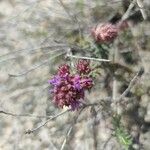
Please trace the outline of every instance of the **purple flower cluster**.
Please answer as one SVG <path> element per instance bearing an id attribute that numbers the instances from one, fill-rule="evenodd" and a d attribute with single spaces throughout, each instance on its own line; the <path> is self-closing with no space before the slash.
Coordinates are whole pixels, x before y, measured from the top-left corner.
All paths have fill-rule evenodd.
<path id="1" fill-rule="evenodd" d="M 66 106 L 71 107 L 72 110 L 76 110 L 80 107 L 81 103 L 84 99 L 85 94 L 85 90 L 86 90 L 90 89 L 93 85 L 93 80 L 89 77 L 87 75 L 73 74 L 70 73 L 70 67 L 67 65 L 65 64 L 60 66 L 57 73 L 52 79 L 47 82 L 52 85 L 53 91 L 52 89 L 53 98 L 53 102 L 59 107 L 63 108 L 63 106 Z M 78 69 L 81 67 L 77 68 Z"/>

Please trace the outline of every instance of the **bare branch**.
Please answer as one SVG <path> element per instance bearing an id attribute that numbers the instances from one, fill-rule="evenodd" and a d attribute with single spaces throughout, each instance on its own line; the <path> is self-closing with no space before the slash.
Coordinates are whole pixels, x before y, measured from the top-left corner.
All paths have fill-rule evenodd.
<path id="1" fill-rule="evenodd" d="M 104 144 L 103 149 L 106 149 L 106 147 L 109 142 L 113 136 L 114 135 L 111 135 Z"/>
<path id="2" fill-rule="evenodd" d="M 18 58 L 18 56 L 12 56 L 12 57 L 4 59 L 1 61 L 0 60 L 0 64 L 14 59 Z"/>
<path id="3" fill-rule="evenodd" d="M 44 126 L 49 122 L 52 120 L 53 120 L 60 116 L 65 114 L 66 113 L 70 111 L 70 109 L 66 110 L 50 118 L 43 123 L 37 127 L 33 129 L 30 129 L 25 132 L 25 134 L 30 134 L 38 130 Z"/>
<path id="4" fill-rule="evenodd" d="M 27 134 L 33 133 L 34 132 L 46 125 L 49 121 L 53 120 L 58 117 L 66 113 L 67 112 L 68 112 L 72 109 L 69 109 L 65 111 L 58 114 L 54 116 L 49 118 L 49 119 L 39 126 L 33 129 L 27 130 L 26 133 Z M 107 101 L 110 100 L 110 98 L 107 98 L 99 100 L 99 102 L 93 103 L 89 104 L 91 103 L 87 104 L 83 104 L 80 109 L 80 114 L 84 108 L 96 105 L 104 105 L 102 106 L 106 107 L 104 106 L 108 104 Z M 74 122 L 76 122 L 76 121 L 78 117 L 74 119 Z M 106 101 L 104 100 L 108 100 Z M 72 130 L 71 128 L 70 130 Z"/>
<path id="5" fill-rule="evenodd" d="M 75 58 L 76 59 L 84 59 L 97 61 L 104 62 L 110 62 L 110 60 L 105 59 L 101 59 L 89 57 L 85 57 L 79 56 L 69 55 L 68 53 L 67 57 Z"/>
<path id="6" fill-rule="evenodd" d="M 135 6 L 136 0 L 133 0 L 130 4 L 127 10 L 122 17 L 121 21 L 122 20 L 123 21 L 127 19 L 130 15 L 130 13 L 133 7 Z"/>
<path id="7" fill-rule="evenodd" d="M 137 0 L 137 3 L 140 9 L 142 16 L 144 20 L 147 20 L 147 15 L 144 9 L 144 6 L 142 1 L 141 0 Z"/>
<path id="8" fill-rule="evenodd" d="M 113 111 L 116 111 L 118 115 L 120 112 L 119 107 L 117 101 L 118 87 L 118 83 L 114 75 L 113 76 L 113 83 L 112 94 L 112 98 L 114 105 L 113 109 L 115 110 Z M 124 14 L 121 19 L 122 21 L 126 20 L 129 16 L 132 10 L 135 5 L 136 0 L 133 0 L 130 4 L 127 10 Z M 115 63 L 119 60 L 118 57 L 118 49 L 119 48 L 115 47 L 114 54 L 113 62 Z"/>
<path id="9" fill-rule="evenodd" d="M 2 114 L 15 117 L 25 117 L 38 118 L 50 118 L 53 116 L 43 116 L 30 114 L 17 114 L 9 112 L 2 110 L 0 110 L 0 114 Z"/>
<path id="10" fill-rule="evenodd" d="M 64 150 L 65 144 L 66 146 L 67 139 L 69 136 L 73 128 L 73 126 L 71 126 L 68 131 L 66 136 L 64 140 L 60 150 Z"/>
<path id="11" fill-rule="evenodd" d="M 115 104 L 116 98 L 118 95 L 118 81 L 116 79 L 115 74 L 115 70 L 113 73 L 112 81 L 113 79 L 112 93 L 112 100 Z M 118 63 L 119 59 L 119 51 L 117 46 L 115 45 L 119 44 L 117 42 L 119 41 L 116 40 L 114 44 L 113 57 L 113 63 Z M 118 106 L 116 105 L 118 104 L 114 105 L 114 107 L 113 107 L 116 112 L 119 113 Z"/>
<path id="12" fill-rule="evenodd" d="M 67 133 L 67 134 L 63 142 L 60 150 L 64 150 L 65 146 L 67 142 L 67 140 L 69 137 L 73 128 L 73 127 L 76 123 L 79 116 L 83 110 L 84 109 L 83 107 L 75 117 L 73 120 L 73 122 Z"/>
<path id="13" fill-rule="evenodd" d="M 3 59 L 5 60 L 0 61 L 0 63 L 5 63 L 3 62 L 9 61 L 15 59 L 16 59 L 24 54 L 21 54 L 23 53 L 19 54 L 15 54 L 17 55 L 9 58 Z M 58 50 L 53 50 L 45 53 L 43 54 L 48 54 L 53 53 L 58 51 L 62 51 L 64 49 L 56 49 Z M 29 53 L 33 54 L 41 52 L 39 51 L 35 51 L 31 53 L 31 52 Z"/>
<path id="14" fill-rule="evenodd" d="M 31 10 L 37 6 L 40 1 L 41 0 L 38 0 L 32 3 L 26 8 L 22 11 L 20 12 L 15 16 L 8 18 L 8 21 L 7 19 L 5 23 L 4 24 L 4 25 L 9 22 L 16 19 L 22 15 L 26 12 L 30 10 Z"/>
<path id="15" fill-rule="evenodd" d="M 40 49 L 46 49 L 58 47 L 68 47 L 68 45 L 64 44 L 56 44 L 58 45 L 53 45 L 49 46 L 51 45 L 47 46 L 40 46 L 35 48 L 25 49 L 21 49 L 9 52 L 5 54 L 1 55 L 0 54 L 0 58 L 3 57 L 10 55 L 14 55 L 15 52 L 17 54 L 22 52 L 25 51 L 29 52 L 34 51 Z"/>
<path id="16" fill-rule="evenodd" d="M 80 34 L 80 38 L 82 38 L 83 37 L 81 29 L 81 26 L 79 20 L 77 18 L 76 14 L 74 14 L 72 15 L 69 11 L 67 7 L 65 5 L 62 0 L 58 0 L 66 12 L 73 22 L 77 23 L 78 25 L 79 32 Z"/>
<path id="17" fill-rule="evenodd" d="M 128 87 L 127 88 L 121 95 L 117 100 L 116 98 L 116 101 L 117 103 L 125 97 L 136 83 L 137 83 L 137 80 L 142 76 L 144 72 L 144 68 L 142 67 L 139 71 L 130 82 Z"/>
<path id="18" fill-rule="evenodd" d="M 39 64 L 32 67 L 28 70 L 18 74 L 9 74 L 10 77 L 16 77 L 23 76 L 29 73 L 30 72 L 34 71 L 35 70 L 44 65 L 48 64 L 50 60 L 52 60 L 59 56 L 60 56 L 66 53 L 66 50 L 65 52 L 59 53 L 59 54 L 52 57 L 49 57 L 51 58 Z"/>
<path id="19" fill-rule="evenodd" d="M 92 128 L 93 136 L 93 141 L 94 145 L 93 143 L 94 150 L 97 150 L 98 141 L 97 136 L 97 125 L 96 127 L 97 123 L 97 111 L 96 111 L 94 106 L 92 106 L 91 109 L 91 116 L 93 120 Z"/>
<path id="20" fill-rule="evenodd" d="M 82 103 L 83 105 L 83 107 L 87 107 L 99 105 L 104 106 L 109 105 L 112 98 L 111 97 L 108 97 L 99 99 L 94 100 L 97 102 L 91 103 Z"/>

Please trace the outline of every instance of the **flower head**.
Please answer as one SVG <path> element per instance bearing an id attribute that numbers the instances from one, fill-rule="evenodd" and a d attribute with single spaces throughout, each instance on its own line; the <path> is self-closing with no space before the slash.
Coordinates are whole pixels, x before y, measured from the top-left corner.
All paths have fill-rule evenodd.
<path id="1" fill-rule="evenodd" d="M 118 28 L 114 25 L 110 24 L 112 23 L 107 23 L 105 24 L 100 24 L 96 26 L 96 27 L 92 29 L 92 35 L 95 41 L 99 43 L 106 43 L 113 42 L 113 40 L 117 37 L 118 33 Z"/>
<path id="2" fill-rule="evenodd" d="M 79 108 L 81 104 L 81 100 L 82 102 L 84 99 L 85 94 L 85 90 L 87 90 L 91 88 L 93 84 L 93 83 L 92 79 L 87 76 L 83 76 L 76 74 L 70 74 L 69 70 L 69 66 L 68 65 L 64 65 L 60 67 L 59 68 L 57 74 L 52 79 L 48 81 L 52 86 L 53 89 L 51 93 L 53 94 L 53 102 L 59 107 L 63 108 L 63 106 L 66 106 L 71 107 L 72 110 L 75 110 Z"/>

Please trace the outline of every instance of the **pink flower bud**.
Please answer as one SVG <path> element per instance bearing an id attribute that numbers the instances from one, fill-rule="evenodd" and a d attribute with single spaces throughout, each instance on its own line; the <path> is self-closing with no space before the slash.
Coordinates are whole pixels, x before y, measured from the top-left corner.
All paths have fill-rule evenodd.
<path id="1" fill-rule="evenodd" d="M 69 74 L 70 74 L 70 67 L 68 65 L 64 64 L 60 66 L 59 65 L 58 74 L 58 75 L 66 77 L 65 76 Z"/>
<path id="2" fill-rule="evenodd" d="M 116 37 L 117 37 L 118 33 L 118 28 L 116 26 L 109 23 L 105 23 L 107 24 L 100 24 L 96 26 L 96 27 L 92 29 L 92 35 L 95 41 L 99 43 L 108 43 L 113 42 Z"/>
<path id="3" fill-rule="evenodd" d="M 90 61 L 81 59 L 81 60 L 78 61 L 77 66 L 77 71 L 81 74 L 86 74 L 90 73 L 91 70 L 90 65 Z"/>

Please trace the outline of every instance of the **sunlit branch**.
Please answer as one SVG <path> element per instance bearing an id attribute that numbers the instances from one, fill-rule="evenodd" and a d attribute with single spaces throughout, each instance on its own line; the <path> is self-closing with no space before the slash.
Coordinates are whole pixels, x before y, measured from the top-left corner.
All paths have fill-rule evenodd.
<path id="1" fill-rule="evenodd" d="M 105 62 L 110 62 L 110 60 L 104 59 L 94 58 L 90 57 L 76 56 L 67 54 L 67 57 L 75 58 L 76 59 L 84 59 L 96 61 Z"/>
<path id="2" fill-rule="evenodd" d="M 136 1 L 137 0 L 133 0 L 130 4 L 127 10 L 122 17 L 121 21 L 122 19 L 122 21 L 127 19 L 130 15 L 131 11 L 135 5 Z"/>
<path id="3" fill-rule="evenodd" d="M 147 15 L 144 9 L 144 6 L 142 1 L 141 0 L 137 0 L 137 3 L 140 9 L 143 19 L 146 20 L 147 19 Z"/>

